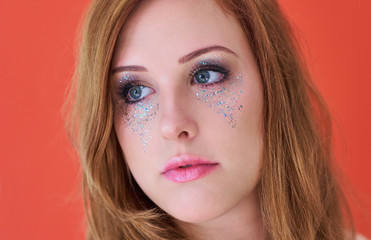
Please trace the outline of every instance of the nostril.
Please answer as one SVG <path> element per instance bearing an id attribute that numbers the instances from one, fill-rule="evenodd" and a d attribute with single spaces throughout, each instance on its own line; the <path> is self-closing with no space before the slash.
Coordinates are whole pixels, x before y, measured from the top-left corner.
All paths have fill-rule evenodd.
<path id="1" fill-rule="evenodd" d="M 190 134 L 186 131 L 182 131 L 181 133 L 180 131 L 179 137 L 188 137 L 189 135 Z"/>
<path id="2" fill-rule="evenodd" d="M 187 115 L 186 111 L 181 112 L 177 111 L 179 112 L 169 114 L 168 115 L 166 111 L 164 114 L 161 114 L 160 126 L 160 130 L 163 138 L 169 140 L 173 140 L 178 141 L 180 138 L 184 140 L 193 138 L 198 134 L 198 129 L 197 122 L 191 117 Z"/>

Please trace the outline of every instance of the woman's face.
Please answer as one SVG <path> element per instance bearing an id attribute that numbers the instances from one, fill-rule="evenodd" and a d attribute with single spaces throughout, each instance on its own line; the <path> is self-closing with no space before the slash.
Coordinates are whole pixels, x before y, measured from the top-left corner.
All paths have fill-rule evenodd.
<path id="1" fill-rule="evenodd" d="M 259 71 L 244 33 L 235 19 L 227 15 L 211 0 L 195 1 L 156 0 L 144 2 L 129 19 L 123 28 L 116 47 L 112 68 L 112 79 L 114 83 L 115 113 L 114 127 L 126 161 L 136 181 L 149 198 L 161 208 L 175 218 L 185 222 L 198 223 L 217 219 L 239 209 L 257 208 L 255 188 L 259 179 L 259 175 L 262 146 L 262 86 Z"/>

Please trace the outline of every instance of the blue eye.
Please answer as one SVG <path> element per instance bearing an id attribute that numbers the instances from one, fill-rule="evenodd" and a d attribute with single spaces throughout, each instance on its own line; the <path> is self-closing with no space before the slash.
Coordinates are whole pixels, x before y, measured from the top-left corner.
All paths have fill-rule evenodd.
<path id="1" fill-rule="evenodd" d="M 139 101 L 146 97 L 148 95 L 154 91 L 150 88 L 145 86 L 139 85 L 135 85 L 137 86 L 132 86 L 128 89 L 126 97 L 128 102 L 134 102 Z"/>
<path id="2" fill-rule="evenodd" d="M 208 70 L 200 70 L 196 72 L 194 77 L 194 81 L 199 84 L 208 84 L 218 82 L 224 78 L 225 74 L 224 74 L 220 72 Z"/>
<path id="3" fill-rule="evenodd" d="M 191 72 L 190 74 L 192 78 L 192 83 L 201 85 L 205 85 L 205 86 L 214 84 L 215 83 L 220 83 L 228 79 L 229 74 L 229 70 L 227 70 L 227 68 L 223 66 L 219 63 L 215 64 L 211 63 L 205 64 L 205 62 L 203 62 L 196 65 L 196 66 Z"/>

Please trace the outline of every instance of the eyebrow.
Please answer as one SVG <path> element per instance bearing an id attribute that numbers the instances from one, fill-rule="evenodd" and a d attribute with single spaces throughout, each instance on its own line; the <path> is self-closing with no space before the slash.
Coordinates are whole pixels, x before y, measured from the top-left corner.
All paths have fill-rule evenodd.
<path id="1" fill-rule="evenodd" d="M 199 56 L 207 53 L 213 51 L 223 51 L 234 55 L 237 57 L 239 56 L 234 52 L 228 48 L 222 46 L 216 45 L 212 46 L 211 46 L 199 49 L 192 52 L 180 58 L 178 61 L 181 64 L 183 64 Z"/>
<path id="2" fill-rule="evenodd" d="M 178 63 L 183 64 L 199 56 L 207 53 L 213 51 L 223 51 L 234 55 L 237 57 L 239 56 L 234 52 L 228 48 L 222 46 L 216 45 L 212 46 L 211 46 L 203 48 L 193 51 L 190 53 L 180 58 L 179 57 Z M 136 65 L 130 65 L 128 66 L 119 66 L 111 70 L 111 74 L 113 74 L 117 72 L 130 71 L 135 71 L 133 72 L 142 71 L 148 71 L 145 67 Z"/>
<path id="3" fill-rule="evenodd" d="M 145 67 L 136 65 L 131 65 L 127 66 L 121 66 L 114 68 L 111 70 L 111 74 L 113 74 L 117 72 L 130 71 L 135 71 L 133 72 L 142 71 L 148 71 Z"/>

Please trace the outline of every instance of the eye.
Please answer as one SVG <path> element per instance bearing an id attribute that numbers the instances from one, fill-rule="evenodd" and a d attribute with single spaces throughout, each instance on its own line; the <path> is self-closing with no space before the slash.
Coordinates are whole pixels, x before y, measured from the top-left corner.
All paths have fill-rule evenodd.
<path id="1" fill-rule="evenodd" d="M 219 72 L 208 70 L 201 70 L 195 73 L 194 80 L 195 82 L 201 84 L 207 84 L 217 82 L 223 79 L 224 76 L 225 75 Z"/>
<path id="2" fill-rule="evenodd" d="M 150 88 L 142 85 L 135 85 L 137 86 L 133 86 L 128 89 L 126 98 L 128 102 L 136 102 L 141 100 L 154 91 Z"/>
<path id="3" fill-rule="evenodd" d="M 229 72 L 226 68 L 219 64 L 211 64 L 207 65 L 201 64 L 197 66 L 191 71 L 192 81 L 192 83 L 196 84 L 205 85 L 211 85 L 215 83 L 220 83 L 227 79 L 229 74 Z"/>

